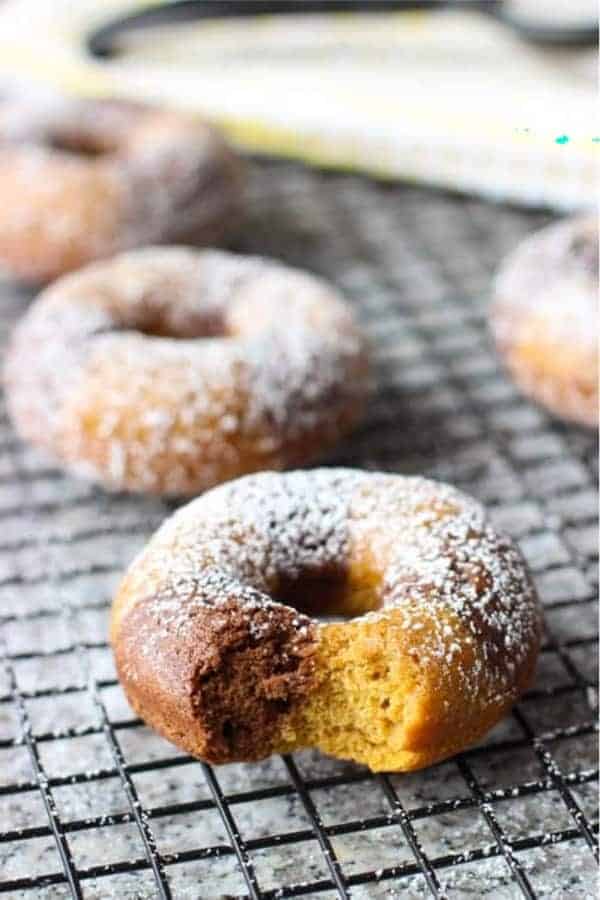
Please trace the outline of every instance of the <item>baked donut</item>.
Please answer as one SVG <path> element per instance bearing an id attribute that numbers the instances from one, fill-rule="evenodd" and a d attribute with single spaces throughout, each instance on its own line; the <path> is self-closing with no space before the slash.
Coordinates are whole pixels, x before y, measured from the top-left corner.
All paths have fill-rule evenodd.
<path id="1" fill-rule="evenodd" d="M 180 509 L 160 528 L 126 574 L 112 606 L 111 637 L 119 678 L 133 709 L 162 735 L 186 751 L 211 763 L 258 760 L 272 753 L 311 747 L 382 770 L 416 770 L 456 753 L 479 739 L 503 716 L 532 679 L 540 636 L 540 614 L 535 591 L 517 546 L 489 525 L 480 504 L 450 486 L 419 478 L 335 468 L 251 475 L 218 487 Z M 316 614 L 352 617 L 348 621 L 318 622 Z"/>
<path id="2" fill-rule="evenodd" d="M 17 327 L 7 355 L 5 374 L 8 410 L 20 436 L 48 450 L 68 468 L 110 488 L 169 495 L 193 495 L 224 480 L 265 468 L 284 468 L 304 464 L 330 448 L 362 415 L 368 386 L 365 344 L 348 308 L 330 285 L 312 276 L 271 261 L 210 250 L 201 251 L 182 248 L 146 248 L 93 264 L 52 284 L 40 296 Z"/>
<path id="3" fill-rule="evenodd" d="M 522 390 L 557 416 L 583 425 L 594 426 L 598 425 L 598 340 L 597 313 L 598 291 L 598 225 L 596 217 L 584 216 L 551 225 L 526 239 L 504 263 L 497 278 L 492 316 L 492 327 L 499 351 L 516 382 Z"/>
<path id="4" fill-rule="evenodd" d="M 144 244 L 183 240 L 204 245 L 216 242 L 236 220 L 241 194 L 240 164 L 215 130 L 193 117 L 144 105 L 118 101 L 57 98 L 43 100 L 8 96 L 0 105 L 0 264 L 15 276 L 31 282 L 45 282 L 90 261 Z"/>

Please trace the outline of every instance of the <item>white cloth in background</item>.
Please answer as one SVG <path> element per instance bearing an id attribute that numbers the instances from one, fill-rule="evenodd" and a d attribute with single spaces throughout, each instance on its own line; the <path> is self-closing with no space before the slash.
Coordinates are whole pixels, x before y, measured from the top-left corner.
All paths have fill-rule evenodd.
<path id="1" fill-rule="evenodd" d="M 219 121 L 235 141 L 250 151 L 277 154 L 486 195 L 504 201 L 569 209 L 591 205 L 596 197 L 600 132 L 596 104 L 595 51 L 545 51 L 525 43 L 507 28 L 475 12 L 447 11 L 269 17 L 196 23 L 149 30 L 127 39 L 126 52 L 105 63 L 86 57 L 83 38 L 95 25 L 142 5 L 131 0 L 7 0 L 0 8 L 0 79 L 27 79 L 84 93 L 150 98 L 206 114 Z"/>

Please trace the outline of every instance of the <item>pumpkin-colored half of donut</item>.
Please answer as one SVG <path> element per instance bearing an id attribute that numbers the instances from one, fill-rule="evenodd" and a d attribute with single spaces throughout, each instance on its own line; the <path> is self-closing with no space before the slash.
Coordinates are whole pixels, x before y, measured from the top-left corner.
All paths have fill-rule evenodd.
<path id="1" fill-rule="evenodd" d="M 310 747 L 381 770 L 415 770 L 452 755 L 477 741 L 504 716 L 532 679 L 540 637 L 540 614 L 536 595 L 524 562 L 514 544 L 490 526 L 479 503 L 450 487 L 423 479 L 336 469 L 285 473 L 262 473 L 222 485 L 180 510 L 161 528 L 130 568 L 113 603 L 111 635 L 119 677 L 132 706 L 144 720 L 185 751 L 213 763 L 261 759 L 272 753 Z M 343 616 L 341 621 L 321 620 L 326 615 Z"/>

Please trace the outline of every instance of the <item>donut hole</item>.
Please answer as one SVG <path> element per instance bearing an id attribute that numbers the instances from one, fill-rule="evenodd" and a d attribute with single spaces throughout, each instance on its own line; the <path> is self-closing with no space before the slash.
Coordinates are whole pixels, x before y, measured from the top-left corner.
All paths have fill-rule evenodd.
<path id="1" fill-rule="evenodd" d="M 309 571 L 293 575 L 285 574 L 280 577 L 275 598 L 280 602 L 316 619 L 324 621 L 341 621 L 351 619 L 379 609 L 381 605 L 381 599 L 376 580 L 367 582 L 363 579 L 357 582 L 345 571 Z"/>
<path id="2" fill-rule="evenodd" d="M 186 287 L 174 272 L 165 277 L 152 273 L 151 279 L 145 278 L 143 270 L 139 273 L 134 269 L 133 278 L 138 278 L 140 283 L 138 296 L 133 295 L 125 308 L 113 309 L 112 315 L 120 328 L 133 331 L 152 338 L 161 338 L 173 340 L 192 340 L 204 338 L 220 338 L 233 336 L 224 309 L 208 302 L 203 303 L 202 297 L 194 296 L 192 303 L 186 295 Z M 132 274 L 125 263 L 124 279 L 132 280 Z"/>
<path id="3" fill-rule="evenodd" d="M 185 317 L 174 315 L 167 310 L 149 310 L 147 314 L 141 315 L 133 324 L 134 329 L 140 333 L 150 337 L 163 338 L 174 340 L 191 340 L 205 338 L 220 338 L 230 336 L 223 316 L 208 312 L 200 312 Z"/>
<path id="4" fill-rule="evenodd" d="M 83 132 L 56 132 L 50 136 L 47 142 L 49 148 L 57 152 L 89 158 L 97 158 L 114 152 L 116 146 L 100 136 Z"/>

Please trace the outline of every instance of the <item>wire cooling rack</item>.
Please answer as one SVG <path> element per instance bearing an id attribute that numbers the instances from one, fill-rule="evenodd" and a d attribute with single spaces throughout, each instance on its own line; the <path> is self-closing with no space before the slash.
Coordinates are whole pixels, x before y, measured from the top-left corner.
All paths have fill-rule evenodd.
<path id="1" fill-rule="evenodd" d="M 406 186 L 383 185 L 354 176 L 318 173 L 286 163 L 252 163 L 248 220 L 236 249 L 270 254 L 332 278 L 352 300 L 372 339 L 379 386 L 366 425 L 328 462 L 405 472 L 422 472 L 454 482 L 484 500 L 496 522 L 518 539 L 534 573 L 546 611 L 547 634 L 534 687 L 481 745 L 428 771 L 407 775 L 379 775 L 308 751 L 254 765 L 232 765 L 213 769 L 179 753 L 134 718 L 119 690 L 106 640 L 107 609 L 118 575 L 170 508 L 159 501 L 107 494 L 62 475 L 53 465 L 17 441 L 4 414 L 0 421 L 0 605 L 5 669 L 0 678 L 0 894 L 14 898 L 44 898 L 391 897 L 595 898 L 597 843 L 596 676 L 596 444 L 589 434 L 555 423 L 520 395 L 501 371 L 487 337 L 486 312 L 491 274 L 506 251 L 548 217 Z M 24 310 L 30 297 L 7 284 L 0 289 L 5 332 Z"/>

